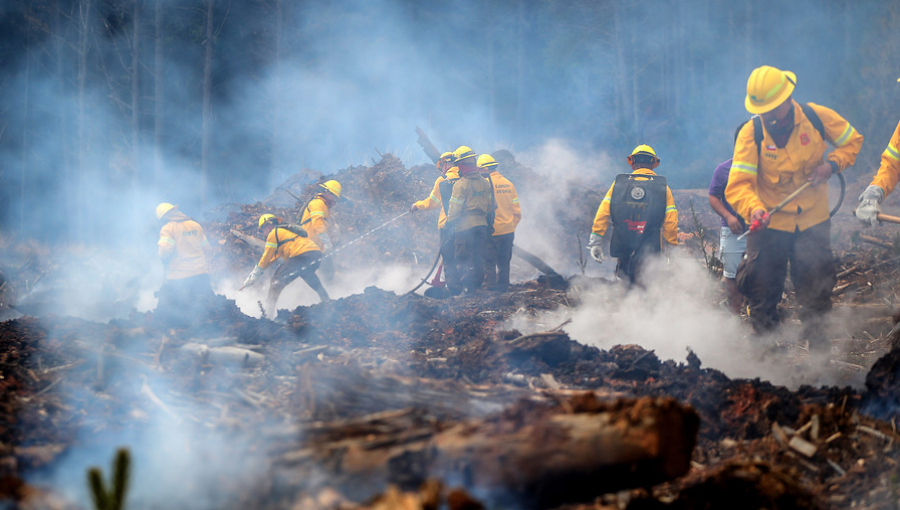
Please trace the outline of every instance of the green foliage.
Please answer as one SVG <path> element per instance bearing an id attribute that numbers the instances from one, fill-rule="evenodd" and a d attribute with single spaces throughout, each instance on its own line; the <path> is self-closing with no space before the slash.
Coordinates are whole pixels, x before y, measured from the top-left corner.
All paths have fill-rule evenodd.
<path id="1" fill-rule="evenodd" d="M 113 462 L 111 487 L 107 487 L 103 479 L 102 469 L 95 467 L 89 468 L 87 474 L 90 493 L 96 510 L 123 510 L 129 483 L 131 462 L 129 450 L 121 447 L 117 452 Z"/>

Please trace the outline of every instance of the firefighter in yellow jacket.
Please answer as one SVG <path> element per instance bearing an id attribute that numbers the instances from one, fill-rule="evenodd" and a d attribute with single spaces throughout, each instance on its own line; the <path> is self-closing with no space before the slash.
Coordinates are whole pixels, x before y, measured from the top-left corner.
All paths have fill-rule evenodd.
<path id="1" fill-rule="evenodd" d="M 482 154 L 477 157 L 477 165 L 482 174 L 492 186 L 496 207 L 492 233 L 488 240 L 486 254 L 486 280 L 489 290 L 504 292 L 508 289 L 510 265 L 516 227 L 521 219 L 521 209 L 516 189 L 512 182 L 500 174 L 497 163 L 490 154 Z"/>
<path id="2" fill-rule="evenodd" d="M 489 233 L 489 225 L 493 225 L 493 220 L 495 205 L 492 189 L 489 182 L 478 173 L 476 153 L 466 146 L 460 146 L 454 153 L 460 177 L 453 185 L 447 217 L 447 228 L 452 229 L 456 264 L 460 280 L 456 282 L 448 281 L 449 292 L 454 295 L 463 290 L 468 294 L 475 293 L 481 286 L 484 275 L 484 255 Z"/>
<path id="3" fill-rule="evenodd" d="M 280 218 L 268 213 L 260 216 L 258 223 L 258 228 L 266 238 L 265 250 L 258 263 L 245 280 L 242 288 L 254 285 L 265 269 L 280 258 L 284 261 L 276 270 L 270 283 L 265 308 L 269 313 L 275 313 L 277 300 L 283 289 L 298 277 L 302 278 L 318 295 L 321 301 L 328 301 L 329 297 L 321 282 L 315 273 L 319 266 L 322 258 L 322 251 L 303 228 L 297 225 L 285 225 Z"/>
<path id="4" fill-rule="evenodd" d="M 318 186 L 323 190 L 318 193 L 305 206 L 302 213 L 300 224 L 306 231 L 310 240 L 314 242 L 324 254 L 330 252 L 339 241 L 334 225 L 330 218 L 330 210 L 341 196 L 342 186 L 337 180 L 328 180 Z M 334 270 L 333 259 L 329 258 L 322 262 L 321 272 L 327 280 L 333 276 Z"/>
<path id="5" fill-rule="evenodd" d="M 172 312 L 185 310 L 200 298 L 213 296 L 210 279 L 208 265 L 204 249 L 209 246 L 202 228 L 199 224 L 180 211 L 177 206 L 169 203 L 160 203 L 156 209 L 156 215 L 159 220 L 165 222 L 160 231 L 158 243 L 158 254 L 165 267 L 165 282 L 158 294 L 159 300 L 158 309 Z"/>
<path id="6" fill-rule="evenodd" d="M 602 248 L 604 236 L 611 225 L 610 255 L 617 258 L 616 276 L 621 279 L 628 278 L 630 284 L 639 283 L 641 271 L 649 256 L 661 253 L 663 243 L 677 246 L 678 214 L 672 193 L 664 178 L 653 171 L 659 166 L 660 160 L 651 146 L 644 144 L 636 147 L 627 159 L 632 169 L 631 174 L 620 174 L 609 188 L 596 213 L 588 246 L 592 257 L 600 264 L 606 259 Z"/>
<path id="7" fill-rule="evenodd" d="M 740 292 L 748 298 L 751 324 L 757 333 L 773 330 L 781 323 L 777 307 L 782 297 L 788 265 L 800 308 L 799 315 L 805 326 L 804 334 L 813 349 L 822 352 L 828 348 L 820 318 L 832 308 L 831 297 L 836 278 L 830 241 L 830 223 L 827 184 L 828 177 L 853 165 L 864 138 L 843 118 L 831 109 L 810 103 L 811 117 L 792 97 L 796 82 L 794 73 L 763 65 L 752 72 L 747 84 L 746 109 L 761 118 L 743 125 L 737 137 L 725 198 L 748 223 L 768 227 L 749 234 L 746 253 L 736 275 Z M 807 182 L 813 185 L 771 217 L 766 213 Z M 826 137 L 836 148 L 825 157 L 826 143 Z M 763 136 L 758 144 L 757 126 L 762 128 Z M 818 124 L 826 136 L 820 135 Z"/>
<path id="8" fill-rule="evenodd" d="M 900 124 L 899 122 L 887 146 L 882 154 L 880 167 L 871 183 L 859 197 L 860 203 L 856 211 L 856 215 L 866 226 L 876 226 L 878 222 L 877 216 L 881 211 L 881 203 L 887 195 L 893 191 L 900 179 Z"/>
<path id="9" fill-rule="evenodd" d="M 437 169 L 441 174 L 435 181 L 431 192 L 429 196 L 412 204 L 410 211 L 429 210 L 439 208 L 438 225 L 440 237 L 440 243 L 439 252 L 442 259 L 446 282 L 459 282 L 459 276 L 456 271 L 455 251 L 452 232 L 446 228 L 447 216 L 453 184 L 460 178 L 458 168 L 455 164 L 454 152 L 444 152 L 436 164 Z"/>

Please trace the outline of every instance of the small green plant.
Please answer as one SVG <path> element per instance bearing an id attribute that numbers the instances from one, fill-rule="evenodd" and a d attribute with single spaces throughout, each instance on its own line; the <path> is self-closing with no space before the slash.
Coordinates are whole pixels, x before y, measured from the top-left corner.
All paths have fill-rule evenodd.
<path id="1" fill-rule="evenodd" d="M 580 234 L 576 234 L 576 242 L 578 249 L 578 255 L 577 264 L 580 269 L 582 275 L 584 275 L 587 263 L 587 259 L 584 254 L 585 250 L 582 243 Z"/>
<path id="2" fill-rule="evenodd" d="M 121 447 L 117 452 L 113 462 L 111 486 L 107 488 L 101 469 L 97 467 L 89 468 L 87 474 L 89 488 L 96 510 L 123 510 L 129 482 L 131 461 L 129 450 Z"/>

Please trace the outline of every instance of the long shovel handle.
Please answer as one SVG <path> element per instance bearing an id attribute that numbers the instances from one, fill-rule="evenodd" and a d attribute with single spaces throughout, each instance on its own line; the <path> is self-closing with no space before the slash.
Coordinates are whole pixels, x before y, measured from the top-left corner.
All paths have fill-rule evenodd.
<path id="1" fill-rule="evenodd" d="M 894 216 L 878 213 L 876 217 L 878 221 L 882 221 L 883 222 L 900 224 L 900 217 Z"/>

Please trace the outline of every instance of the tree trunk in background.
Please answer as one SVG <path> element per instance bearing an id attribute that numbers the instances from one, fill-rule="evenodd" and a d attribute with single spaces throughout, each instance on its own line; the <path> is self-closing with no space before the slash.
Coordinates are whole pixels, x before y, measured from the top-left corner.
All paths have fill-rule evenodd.
<path id="1" fill-rule="evenodd" d="M 66 71 L 65 66 L 71 59 L 69 51 L 68 30 L 71 12 L 67 13 L 63 12 L 60 0 L 54 1 L 54 13 L 52 33 L 56 35 L 53 44 L 53 52 L 55 56 L 56 76 L 60 78 L 56 79 L 57 92 L 61 98 L 66 94 L 66 81 L 61 79 Z M 60 143 L 62 147 L 62 180 L 65 190 L 62 194 L 61 200 L 65 211 L 70 212 L 74 210 L 76 202 L 70 190 L 76 189 L 72 168 L 71 154 L 72 144 L 70 129 L 69 108 L 63 108 L 58 112 L 60 128 Z M 66 232 L 63 237 L 72 238 L 71 232 Z"/>
<path id="2" fill-rule="evenodd" d="M 141 46 L 140 42 L 141 32 L 141 9 L 140 0 L 133 0 L 133 23 L 132 46 L 131 81 L 131 105 L 132 111 L 131 122 L 132 148 L 131 153 L 132 163 L 131 188 L 132 198 L 131 202 L 135 219 L 139 214 L 138 208 L 142 205 L 138 199 L 140 185 L 139 181 L 142 175 L 142 159 L 140 142 L 140 60 Z M 137 234 L 136 228 L 133 232 Z"/>
<path id="3" fill-rule="evenodd" d="M 211 110 L 211 100 L 212 86 L 211 81 L 213 50 L 213 26 L 214 0 L 206 0 L 207 7 L 205 49 L 203 84 L 202 129 L 201 156 L 200 185 L 200 193 L 201 209 L 205 211 L 207 204 L 209 155 L 212 117 Z"/>
<path id="4" fill-rule="evenodd" d="M 23 110 L 21 158 L 20 186 L 19 209 L 19 220 L 17 225 L 20 229 L 24 227 L 26 215 L 26 204 L 27 188 L 26 181 L 28 173 L 29 161 L 29 145 L 28 130 L 30 126 L 30 111 L 29 107 L 30 77 L 32 23 L 28 22 L 26 30 L 25 61 L 23 81 L 24 81 L 24 90 L 22 99 L 23 103 Z"/>
<path id="5" fill-rule="evenodd" d="M 154 114 L 153 173 L 152 184 L 155 189 L 161 183 L 162 159 L 161 151 L 165 95 L 164 86 L 164 49 L 162 13 L 164 0 L 156 0 L 154 25 L 155 37 L 154 60 Z"/>
<path id="6" fill-rule="evenodd" d="M 90 42 L 91 22 L 93 7 L 93 0 L 83 0 L 79 3 L 78 22 L 79 26 L 77 52 L 78 65 L 77 78 L 77 134 L 78 142 L 77 171 L 75 201 L 75 236 L 79 239 L 86 239 L 86 233 L 85 214 L 83 204 L 86 193 L 87 177 L 87 136 L 86 95 L 88 64 L 88 54 Z"/>
<path id="7" fill-rule="evenodd" d="M 614 23 L 616 60 L 615 75 L 616 73 L 616 99 L 615 104 L 616 110 L 617 128 L 621 130 L 622 128 L 626 127 L 628 113 L 631 102 L 629 96 L 629 82 L 628 80 L 629 68 L 627 64 L 625 53 L 625 46 L 626 44 L 623 19 L 622 6 L 616 3 L 613 8 Z"/>
<path id="8" fill-rule="evenodd" d="M 526 0 L 519 0 L 518 7 L 517 39 L 516 54 L 516 88 L 517 94 L 515 110 L 514 137 L 517 138 L 521 135 L 521 126 L 525 125 L 524 114 L 524 108 L 526 93 L 525 83 L 526 81 L 525 71 L 526 45 Z"/>
<path id="9" fill-rule="evenodd" d="M 284 5 L 283 0 L 275 0 L 274 51 L 273 59 L 274 63 L 273 101 L 272 108 L 272 139 L 269 177 L 271 182 L 282 182 L 285 176 L 281 175 L 284 170 L 282 165 L 283 157 L 283 150 L 282 137 L 284 136 L 282 106 L 285 102 L 283 97 L 282 80 L 283 67 L 282 63 L 283 39 L 282 35 L 283 27 Z"/>

